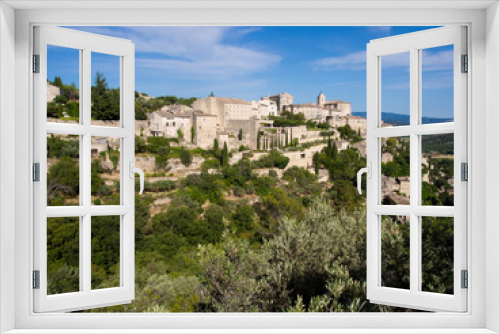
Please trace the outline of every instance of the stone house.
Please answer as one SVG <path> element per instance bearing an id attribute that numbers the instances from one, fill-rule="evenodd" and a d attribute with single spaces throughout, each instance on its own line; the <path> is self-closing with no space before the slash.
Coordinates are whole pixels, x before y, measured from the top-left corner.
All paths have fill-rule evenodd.
<path id="1" fill-rule="evenodd" d="M 193 112 L 191 108 L 183 106 L 178 108 L 173 108 L 170 106 L 166 106 L 162 108 L 162 110 L 153 112 L 148 115 L 150 126 L 151 136 L 158 136 L 170 138 L 178 138 L 178 130 L 182 131 L 184 138 L 189 141 L 191 135 L 191 131 Z"/>

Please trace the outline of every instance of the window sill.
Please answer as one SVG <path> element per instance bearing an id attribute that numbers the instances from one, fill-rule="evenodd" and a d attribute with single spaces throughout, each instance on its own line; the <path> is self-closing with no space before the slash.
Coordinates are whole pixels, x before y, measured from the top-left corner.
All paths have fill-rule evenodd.
<path id="1" fill-rule="evenodd" d="M 377 334 L 381 333 L 388 334 L 456 334 L 486 334 L 495 332 L 485 329 L 309 329 L 242 329 L 238 330 L 234 329 L 209 329 L 205 330 L 197 329 L 154 329 L 144 330 L 136 329 L 124 330 L 120 329 L 112 330 L 103 330 L 57 329 L 53 330 L 47 329 L 42 330 L 32 329 L 25 329 L 21 330 L 10 330 L 4 334 L 234 334 L 290 334 L 341 334 Z"/>

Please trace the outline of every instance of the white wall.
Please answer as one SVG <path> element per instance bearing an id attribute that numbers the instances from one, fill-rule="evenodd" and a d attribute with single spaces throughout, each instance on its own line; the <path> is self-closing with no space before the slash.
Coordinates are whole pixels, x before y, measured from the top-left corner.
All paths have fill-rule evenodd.
<path id="1" fill-rule="evenodd" d="M 487 264 L 485 277 L 486 289 L 486 328 L 500 333 L 500 326 L 498 314 L 500 314 L 500 263 L 499 259 L 500 249 L 498 239 L 500 232 L 500 174 L 499 170 L 500 162 L 500 133 L 499 129 L 500 123 L 500 66 L 499 62 L 500 50 L 500 21 L 499 4 L 497 3 L 487 8 L 486 19 L 486 88 L 486 106 L 485 110 L 486 116 L 486 140 L 485 144 L 486 160 L 484 166 L 488 181 L 485 186 L 486 196 L 485 216 L 491 224 L 486 224 L 486 256 L 493 256 L 497 261 L 493 264 Z"/>
<path id="2" fill-rule="evenodd" d="M 14 237 L 15 208 L 14 201 L 15 182 L 14 174 L 15 158 L 13 142 L 15 123 L 14 87 L 15 73 L 15 12 L 10 6 L 0 2 L 0 123 L 0 240 L 0 259 L 4 259 L 0 264 L 0 333 L 14 328 L 14 305 L 15 299 L 14 288 L 15 284 L 14 277 L 14 259 L 10 256 L 5 257 L 4 254 L 14 254 Z"/>

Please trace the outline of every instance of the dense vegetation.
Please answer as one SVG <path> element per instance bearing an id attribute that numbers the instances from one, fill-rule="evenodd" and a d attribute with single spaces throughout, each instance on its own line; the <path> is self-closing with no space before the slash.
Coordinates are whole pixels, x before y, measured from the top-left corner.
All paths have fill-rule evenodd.
<path id="1" fill-rule="evenodd" d="M 324 148 L 316 153 L 311 161 L 315 172 L 290 164 L 290 159 L 277 149 L 270 150 L 258 159 L 251 159 L 252 152 L 236 162 L 229 162 L 235 152 L 228 149 L 227 144 L 214 140 L 212 150 L 190 149 L 178 145 L 178 138 L 136 137 L 136 155 L 154 156 L 159 178 L 146 180 L 144 195 L 135 198 L 136 299 L 130 304 L 91 310 L 98 312 L 368 312 L 408 310 L 371 304 L 366 298 L 366 215 L 363 208 L 365 199 L 356 192 L 356 172 L 367 164 L 354 146 L 340 151 L 328 125 L 306 123 L 301 115 L 285 114 L 276 119 L 281 126 L 308 125 L 324 131 Z M 47 224 L 48 294 L 79 291 L 79 219 L 69 218 L 49 218 Z M 423 290 L 453 294 L 453 218 L 427 217 L 422 220 Z M 49 165 L 47 205 L 79 205 L 79 141 L 77 137 L 52 135 L 47 138 Z M 409 281 L 409 221 L 403 217 L 381 217 L 382 285 L 408 289 Z M 119 286 L 119 217 L 92 217 L 92 289 Z M 449 136 L 424 142 L 423 152 L 430 156 L 422 171 L 430 180 L 422 184 L 424 204 L 447 205 L 453 200 L 448 180 L 453 174 L 453 163 L 444 154 L 449 154 Z M 94 205 L 115 205 L 119 203 L 120 185 L 116 180 L 119 151 L 108 150 L 92 156 L 91 193 Z M 381 167 L 385 176 L 394 177 L 409 176 L 409 141 L 404 138 L 392 138 L 383 142 L 382 150 L 393 158 Z M 104 78 L 96 79 L 93 117 L 113 118 L 113 90 L 108 88 Z M 185 167 L 191 166 L 195 156 L 204 158 L 200 172 L 170 179 L 165 177 L 169 160 L 178 158 Z M 138 94 L 135 102 L 142 103 L 143 113 L 160 108 L 163 103 L 193 103 L 173 97 L 162 97 L 148 100 Z M 359 141 L 360 134 L 346 126 L 337 129 L 340 137 L 352 143 Z M 111 111 L 104 116 L 99 110 L 104 107 Z M 306 146 L 287 147 L 300 150 Z M 328 181 L 319 182 L 321 176 Z"/>
<path id="2" fill-rule="evenodd" d="M 120 106 L 120 88 L 110 88 L 104 74 L 97 71 L 93 86 L 91 88 L 91 100 L 92 104 L 91 113 L 92 120 L 119 120 Z M 64 84 L 61 78 L 56 76 L 53 81 L 49 81 L 49 83 L 59 88 L 61 94 L 54 98 L 54 100 L 47 103 L 47 117 L 52 118 L 75 120 L 79 120 L 79 90 L 74 82 L 70 85 Z M 135 92 L 135 120 L 146 120 L 149 113 L 153 111 L 158 110 L 167 105 L 179 104 L 191 106 L 196 99 L 195 97 L 187 98 L 179 98 L 175 96 L 148 97 L 148 95 Z"/>

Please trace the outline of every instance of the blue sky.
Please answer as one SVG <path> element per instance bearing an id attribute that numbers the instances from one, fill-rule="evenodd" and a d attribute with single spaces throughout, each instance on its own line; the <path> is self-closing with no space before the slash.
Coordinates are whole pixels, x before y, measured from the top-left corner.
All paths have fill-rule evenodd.
<path id="1" fill-rule="evenodd" d="M 75 29 L 132 40 L 136 46 L 136 90 L 155 96 L 172 95 L 183 97 L 207 97 L 212 90 L 216 96 L 238 97 L 247 100 L 257 100 L 261 97 L 285 91 L 294 95 L 294 103 L 313 102 L 321 90 L 329 100 L 339 99 L 351 102 L 354 111 L 366 111 L 366 68 L 365 53 L 366 45 L 370 40 L 422 30 L 430 27 L 70 27 Z M 440 117 L 452 115 L 453 109 L 452 69 L 450 71 L 451 47 L 425 51 L 423 58 L 423 115 Z M 383 62 L 383 111 L 407 114 L 409 101 L 409 75 L 407 63 L 404 56 L 395 56 Z M 65 83 L 78 82 L 78 51 L 50 47 L 48 59 L 48 76 L 51 81 L 55 75 L 60 75 Z M 104 72 L 111 87 L 117 87 L 119 80 L 119 63 L 117 57 L 97 54 L 92 55 L 92 72 Z"/>

